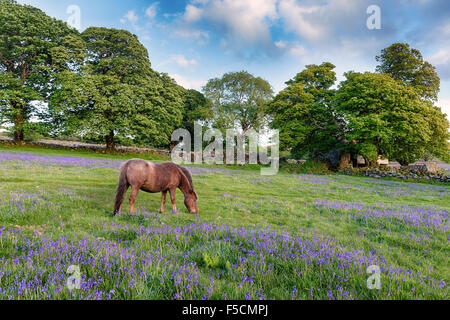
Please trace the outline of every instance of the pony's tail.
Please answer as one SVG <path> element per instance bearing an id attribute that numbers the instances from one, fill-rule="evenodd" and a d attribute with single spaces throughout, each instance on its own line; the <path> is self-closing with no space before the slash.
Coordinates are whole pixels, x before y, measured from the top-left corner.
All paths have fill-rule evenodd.
<path id="1" fill-rule="evenodd" d="M 114 209 L 114 211 L 113 215 L 115 215 L 120 212 L 119 211 L 124 199 L 124 196 L 129 186 L 126 175 L 127 171 L 128 163 L 125 163 L 121 168 L 118 185 L 117 187 L 116 194 Z"/>

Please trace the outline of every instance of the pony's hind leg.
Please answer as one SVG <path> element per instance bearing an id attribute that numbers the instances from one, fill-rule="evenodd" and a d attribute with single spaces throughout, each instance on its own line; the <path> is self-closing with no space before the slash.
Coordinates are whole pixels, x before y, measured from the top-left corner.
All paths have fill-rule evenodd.
<path id="1" fill-rule="evenodd" d="M 124 202 L 126 195 L 127 190 L 128 192 L 129 185 L 127 184 L 125 192 L 122 198 L 122 200 L 120 204 L 119 211 L 120 214 L 122 211 L 123 202 Z"/>
<path id="2" fill-rule="evenodd" d="M 178 213 L 176 206 L 176 201 L 175 197 L 176 193 L 176 189 L 171 189 L 169 190 L 172 204 L 173 207 L 172 212 L 174 213 Z"/>
<path id="3" fill-rule="evenodd" d="M 136 199 L 139 192 L 139 187 L 135 186 L 132 186 L 132 189 L 131 194 L 129 199 L 130 203 L 130 214 L 133 214 L 135 212 L 134 205 Z"/>
<path id="4" fill-rule="evenodd" d="M 167 191 L 164 191 L 162 192 L 161 207 L 159 211 L 160 213 L 164 213 L 165 209 L 165 205 L 167 193 Z"/>

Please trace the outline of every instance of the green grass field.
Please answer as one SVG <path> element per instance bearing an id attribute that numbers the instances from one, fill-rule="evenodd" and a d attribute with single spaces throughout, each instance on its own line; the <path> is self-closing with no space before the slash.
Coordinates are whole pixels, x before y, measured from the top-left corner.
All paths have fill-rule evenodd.
<path id="1" fill-rule="evenodd" d="M 112 218 L 112 209 L 120 162 L 131 156 L 116 156 L 34 148 L 10 148 L 0 147 L 0 299 L 448 299 L 450 239 L 449 235 L 450 187 L 442 184 L 426 184 L 336 175 L 291 175 L 261 176 L 258 170 L 230 170 L 224 167 L 192 166 L 193 181 L 199 197 L 199 216 L 189 215 L 183 204 L 183 194 L 177 191 L 178 214 L 170 213 L 170 202 L 166 204 L 166 213 L 158 214 L 160 195 L 140 192 L 136 204 L 138 211 L 130 216 L 126 202 L 122 215 Z M 379 267 L 380 288 L 369 289 L 367 268 L 373 264 Z M 67 269 L 72 265 L 80 268 L 80 288 L 68 289 L 67 282 L 76 274 Z"/>

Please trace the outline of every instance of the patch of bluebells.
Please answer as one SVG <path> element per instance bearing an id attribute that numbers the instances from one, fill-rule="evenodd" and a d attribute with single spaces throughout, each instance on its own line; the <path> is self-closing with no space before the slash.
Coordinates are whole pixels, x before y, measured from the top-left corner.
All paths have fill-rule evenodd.
<path id="1" fill-rule="evenodd" d="M 434 208 L 427 208 L 418 206 L 394 205 L 379 203 L 375 205 L 371 205 L 354 202 L 348 202 L 318 199 L 314 201 L 314 206 L 318 209 L 324 207 L 334 209 L 334 212 L 346 212 L 351 211 L 352 213 L 356 212 L 355 219 L 362 219 L 368 221 L 380 219 L 393 219 L 400 223 L 420 228 L 426 227 L 446 232 L 450 229 L 450 212 L 444 209 Z"/>
<path id="2" fill-rule="evenodd" d="M 365 272 L 367 266 L 374 264 L 379 265 L 383 276 L 397 282 L 399 290 L 405 286 L 405 280 L 415 288 L 414 293 L 441 290 L 446 286 L 445 282 L 433 280 L 419 273 L 393 266 L 377 253 L 343 246 L 330 238 L 318 235 L 307 239 L 301 230 L 295 235 L 268 227 L 264 229 L 238 228 L 199 221 L 183 226 L 174 226 L 163 224 L 154 219 L 149 226 L 113 223 L 100 225 L 104 237 L 115 235 L 116 241 L 99 238 L 69 239 L 65 237 L 53 239 L 42 236 L 29 237 L 16 229 L 1 230 L 0 243 L 9 243 L 14 249 L 10 256 L 0 257 L 0 298 L 7 299 L 27 298 L 50 299 L 70 298 L 85 299 L 122 299 L 141 298 L 142 293 L 147 291 L 148 297 L 171 299 L 198 299 L 223 298 L 223 292 L 218 293 L 215 284 L 220 280 L 237 284 L 243 298 L 260 299 L 271 299 L 270 294 L 263 294 L 265 281 L 285 287 L 294 282 L 293 297 L 302 298 L 297 292 L 304 283 L 303 278 L 314 276 L 317 280 L 315 288 L 308 287 L 308 298 L 323 298 L 322 293 L 333 299 L 364 299 L 364 289 L 355 286 L 355 278 L 360 279 L 358 283 L 364 283 L 367 276 Z M 196 248 L 203 251 L 203 246 L 211 243 L 220 243 L 230 249 L 220 258 L 227 259 L 227 267 L 223 269 L 205 269 L 194 259 Z M 70 292 L 66 286 L 68 265 L 79 265 L 81 270 L 81 289 Z M 130 233 L 134 235 L 131 239 L 121 237 Z"/>
<path id="3" fill-rule="evenodd" d="M 123 160 L 112 160 L 78 157 L 47 156 L 23 153 L 19 153 L 0 151 L 0 162 L 12 162 L 16 165 L 39 167 L 46 167 L 44 166 L 57 167 L 63 166 L 72 167 L 85 167 L 90 168 L 101 167 L 113 169 L 119 169 L 124 162 Z M 240 171 L 221 168 L 197 167 L 191 166 L 186 168 L 194 175 L 209 175 L 218 173 L 228 175 L 241 175 Z"/>
<path id="4" fill-rule="evenodd" d="M 114 222 L 99 224 L 100 234 L 95 238 L 55 238 L 51 235 L 35 234 L 31 236 L 19 228 L 11 229 L 0 225 L 0 246 L 6 254 L 0 257 L 0 299 L 119 299 L 144 298 L 183 299 L 231 299 L 235 298 L 268 299 L 274 298 L 269 289 L 275 286 L 288 289 L 285 298 L 304 299 L 352 299 L 383 298 L 378 291 L 376 296 L 365 288 L 367 266 L 375 264 L 381 267 L 385 298 L 402 298 L 406 288 L 410 298 L 443 297 L 448 290 L 447 279 L 437 279 L 393 265 L 375 250 L 368 251 L 343 245 L 324 235 L 309 235 L 305 229 L 294 234 L 268 227 L 263 229 L 239 228 L 198 221 L 184 226 L 163 225 L 156 213 L 141 210 L 132 215 L 124 213 L 118 218 L 136 220 L 140 225 Z M 439 209 L 378 204 L 374 206 L 364 204 L 318 200 L 313 204 L 319 210 L 324 207 L 370 221 L 392 219 L 402 224 L 448 232 L 449 211 Z M 0 153 L 0 162 L 12 162 L 27 166 L 62 166 L 119 168 L 123 161 L 90 159 L 71 157 L 52 157 L 10 153 Z M 0 197 L 1 209 L 16 214 L 33 214 L 33 208 L 54 209 L 47 193 L 42 190 L 36 193 L 16 192 Z M 427 186 L 375 180 L 372 189 L 360 186 L 368 192 L 372 191 L 415 196 L 430 192 L 433 196 L 448 197 L 448 188 L 440 186 Z M 345 190 L 345 177 L 329 177 L 310 175 L 294 175 L 292 179 L 320 188 L 336 185 Z M 226 253 L 218 250 L 219 264 L 205 267 L 197 258 L 212 244 L 220 244 L 219 248 L 227 248 Z M 81 269 L 81 289 L 69 291 L 66 285 L 69 265 L 79 265 Z M 193 175 L 242 175 L 240 171 L 203 167 L 188 167 Z M 264 197 L 250 205 L 257 212 L 264 203 L 290 211 L 289 202 L 271 197 Z M 230 201 L 230 205 L 243 206 L 238 195 L 222 194 Z M 60 189 L 61 194 L 74 199 L 82 197 L 66 189 Z M 430 236 L 412 235 L 417 241 L 428 241 Z M 223 293 L 223 282 L 230 286 L 230 291 Z M 273 181 L 255 180 L 254 183 L 269 184 Z M 365 236 L 365 231 L 360 231 L 359 236 Z"/>
<path id="5" fill-rule="evenodd" d="M 332 177 L 333 180 L 339 184 L 339 188 L 346 190 L 357 190 L 366 193 L 375 193 L 389 197 L 424 197 L 432 199 L 434 198 L 447 199 L 450 197 L 450 188 L 444 185 L 426 184 L 410 183 L 402 181 L 390 180 L 366 179 L 360 178 L 355 180 L 355 177 L 339 176 Z"/>
<path id="6" fill-rule="evenodd" d="M 32 214 L 37 212 L 41 209 L 48 209 L 52 207 L 53 203 L 49 201 L 49 196 L 45 190 L 40 190 L 36 192 L 29 192 L 21 191 L 15 190 L 17 191 L 11 191 L 7 194 L 0 194 L 0 211 L 2 215 L 9 216 L 15 216 L 19 215 L 24 216 L 27 214 Z"/>
<path id="7" fill-rule="evenodd" d="M 0 154 L 0 162 L 14 162 L 15 165 L 30 166 L 41 167 L 50 166 L 54 166 L 59 167 L 59 166 L 82 167 L 102 167 L 115 169 L 119 169 L 121 164 L 124 161 L 112 160 L 94 159 L 79 157 L 72 157 L 50 156 L 44 156 L 32 154 L 16 153 L 6 152 L 2 151 Z"/>
<path id="8" fill-rule="evenodd" d="M 18 220 L 25 218 L 31 218 L 35 216 L 46 214 L 49 212 L 55 213 L 59 210 L 61 210 L 61 205 L 51 200 L 51 196 L 45 189 L 41 189 L 35 192 L 30 192 L 18 190 L 12 191 L 5 194 L 0 194 L 0 218 Z M 57 188 L 57 197 L 63 197 L 73 203 L 85 198 L 86 197 L 65 188 Z"/>

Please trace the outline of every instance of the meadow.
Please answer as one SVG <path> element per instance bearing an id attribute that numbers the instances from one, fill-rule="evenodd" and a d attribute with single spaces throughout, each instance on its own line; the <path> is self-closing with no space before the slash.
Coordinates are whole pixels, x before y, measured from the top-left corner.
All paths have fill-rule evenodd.
<path id="1" fill-rule="evenodd" d="M 261 176 L 258 170 L 240 170 L 222 167 L 190 166 L 195 188 L 199 196 L 199 215 L 190 215 L 184 206 L 181 191 L 176 192 L 180 214 L 170 213 L 170 204 L 166 203 L 166 213 L 159 214 L 160 194 L 140 193 L 136 202 L 137 212 L 129 215 L 127 201 L 121 215 L 112 218 L 114 194 L 123 157 L 34 149 L 0 148 L 0 299 L 328 299 L 448 299 L 450 242 L 449 230 L 450 204 L 450 186 L 339 175 L 305 175 L 281 173 L 275 176 Z M 380 266 L 381 289 L 369 289 L 367 268 L 372 265 Z M 80 288 L 68 289 L 68 268 L 72 265 L 79 266 L 81 278 Z"/>

